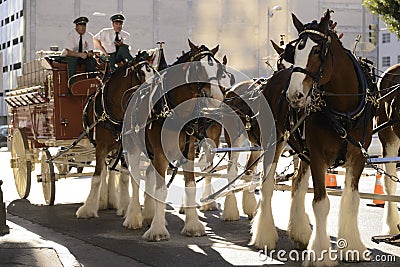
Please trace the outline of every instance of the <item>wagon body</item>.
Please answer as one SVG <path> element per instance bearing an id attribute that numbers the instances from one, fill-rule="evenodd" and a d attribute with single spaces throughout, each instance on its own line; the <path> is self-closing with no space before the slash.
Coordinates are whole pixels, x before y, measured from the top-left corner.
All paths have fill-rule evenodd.
<path id="1" fill-rule="evenodd" d="M 35 163 L 41 163 L 41 171 L 38 175 L 38 181 L 42 182 L 46 203 L 54 204 L 55 182 L 59 177 L 66 178 L 72 166 L 83 169 L 82 162 L 91 162 L 94 158 L 94 147 L 85 139 L 55 161 L 48 148 L 54 147 L 61 151 L 79 137 L 83 130 L 82 117 L 84 108 L 89 96 L 95 92 L 99 86 L 100 80 L 93 78 L 88 78 L 89 74 L 85 73 L 85 65 L 77 66 L 77 72 L 76 81 L 72 86 L 68 87 L 67 63 L 58 60 L 58 55 L 40 57 L 40 58 L 24 64 L 24 75 L 18 78 L 18 87 L 8 92 L 5 99 L 8 105 L 11 125 L 11 165 L 13 169 L 17 190 L 21 198 L 25 198 L 29 196 L 31 173 L 35 168 Z"/>

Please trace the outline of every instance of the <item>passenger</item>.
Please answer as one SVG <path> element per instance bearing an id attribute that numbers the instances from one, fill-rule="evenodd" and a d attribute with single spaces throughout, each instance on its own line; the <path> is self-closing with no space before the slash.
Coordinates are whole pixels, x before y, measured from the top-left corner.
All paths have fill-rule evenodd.
<path id="1" fill-rule="evenodd" d="M 71 86 L 75 80 L 75 78 L 71 78 L 76 72 L 76 66 L 79 65 L 86 64 L 86 72 L 92 72 L 96 71 L 96 67 L 97 63 L 94 57 L 93 48 L 94 50 L 93 36 L 91 33 L 86 31 L 86 25 L 89 21 L 87 17 L 80 17 L 72 21 L 76 26 L 67 36 L 65 47 L 62 53 L 62 56 L 65 56 L 68 66 L 68 70 L 69 86 Z"/>
<path id="2" fill-rule="evenodd" d="M 130 34 L 122 29 L 125 18 L 122 14 L 115 14 L 110 17 L 110 19 L 112 22 L 112 28 L 104 28 L 98 33 L 94 36 L 94 43 L 97 48 L 102 51 L 105 55 L 109 55 L 109 59 L 111 70 L 114 71 L 116 67 L 116 63 L 121 61 L 126 62 L 133 60 L 133 58 L 129 51 L 130 47 Z"/>

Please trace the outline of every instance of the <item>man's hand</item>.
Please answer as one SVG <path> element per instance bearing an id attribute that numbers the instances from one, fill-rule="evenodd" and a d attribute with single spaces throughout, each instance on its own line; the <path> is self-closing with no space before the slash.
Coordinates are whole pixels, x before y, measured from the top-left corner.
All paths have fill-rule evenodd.
<path id="1" fill-rule="evenodd" d="M 123 45 L 123 41 L 121 40 L 119 41 L 114 41 L 115 46 L 119 46 Z"/>
<path id="2" fill-rule="evenodd" d="M 79 57 L 83 59 L 86 59 L 88 56 L 88 54 L 83 52 L 84 53 L 78 53 Z"/>

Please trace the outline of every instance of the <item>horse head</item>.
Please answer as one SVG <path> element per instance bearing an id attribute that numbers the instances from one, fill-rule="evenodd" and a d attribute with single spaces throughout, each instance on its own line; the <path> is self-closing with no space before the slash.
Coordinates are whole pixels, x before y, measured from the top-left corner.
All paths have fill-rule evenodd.
<path id="1" fill-rule="evenodd" d="M 135 76 L 138 83 L 138 84 L 142 84 L 148 80 L 152 77 L 154 73 L 154 69 L 152 67 L 152 61 L 154 58 L 154 54 L 152 50 L 139 50 L 131 62 L 128 63 L 126 70 L 125 77 L 127 76 L 130 71 Z"/>
<path id="2" fill-rule="evenodd" d="M 225 78 L 226 80 L 226 56 L 225 59 L 225 64 L 221 64 L 215 57 L 215 55 L 219 49 L 219 44 L 211 50 L 204 45 L 199 46 L 194 44 L 188 39 L 190 50 L 188 53 L 190 56 L 184 66 L 184 70 L 186 67 L 186 83 L 197 83 L 197 88 L 202 92 L 196 92 L 197 95 L 203 95 L 207 97 L 215 99 L 222 102 L 224 98 L 223 93 L 222 84 L 226 85 Z"/>
<path id="3" fill-rule="evenodd" d="M 270 40 L 271 43 L 274 49 L 277 53 L 279 56 L 279 58 L 276 63 L 277 64 L 276 69 L 277 67 L 277 71 L 279 71 L 287 68 L 287 63 L 285 62 L 284 64 L 284 53 L 285 49 L 281 47 L 272 40 Z"/>
<path id="4" fill-rule="evenodd" d="M 292 73 L 287 92 L 287 98 L 293 108 L 304 108 L 308 103 L 311 89 L 322 85 L 328 81 L 331 74 L 330 64 L 326 64 L 328 60 L 328 53 L 331 48 L 331 33 L 329 28 L 330 22 L 330 12 L 328 9 L 324 16 L 319 23 L 315 20 L 307 24 L 303 24 L 293 13 L 292 16 L 294 25 L 298 32 L 298 38 L 286 45 L 284 55 L 284 59 L 293 64 Z"/>

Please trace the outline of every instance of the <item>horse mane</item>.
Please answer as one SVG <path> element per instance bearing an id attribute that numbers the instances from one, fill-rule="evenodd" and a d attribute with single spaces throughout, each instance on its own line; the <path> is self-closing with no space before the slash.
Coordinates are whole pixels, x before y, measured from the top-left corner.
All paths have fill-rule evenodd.
<path id="1" fill-rule="evenodd" d="M 187 51 L 189 52 L 185 52 L 184 54 L 177 58 L 177 59 L 172 65 L 172 66 L 187 62 L 188 62 L 190 58 L 192 55 L 191 51 Z"/>
<path id="2" fill-rule="evenodd" d="M 179 57 L 177 59 L 172 65 L 172 66 L 177 65 L 179 64 L 188 62 L 191 56 L 193 56 L 193 54 L 191 50 L 189 51 L 184 53 Z M 201 45 L 200 47 L 199 45 L 198 51 L 210 51 L 205 45 Z"/>
<path id="3" fill-rule="evenodd" d="M 148 58 L 149 54 L 147 51 L 148 50 L 138 50 L 134 57 L 133 55 L 133 60 L 126 62 L 120 67 L 118 67 L 115 71 L 111 73 L 111 77 L 115 76 L 120 73 L 124 73 L 122 74 L 125 75 L 127 68 L 134 66 L 136 58 L 137 59 L 140 55 L 145 61 L 146 57 L 145 59 L 146 55 Z"/>

